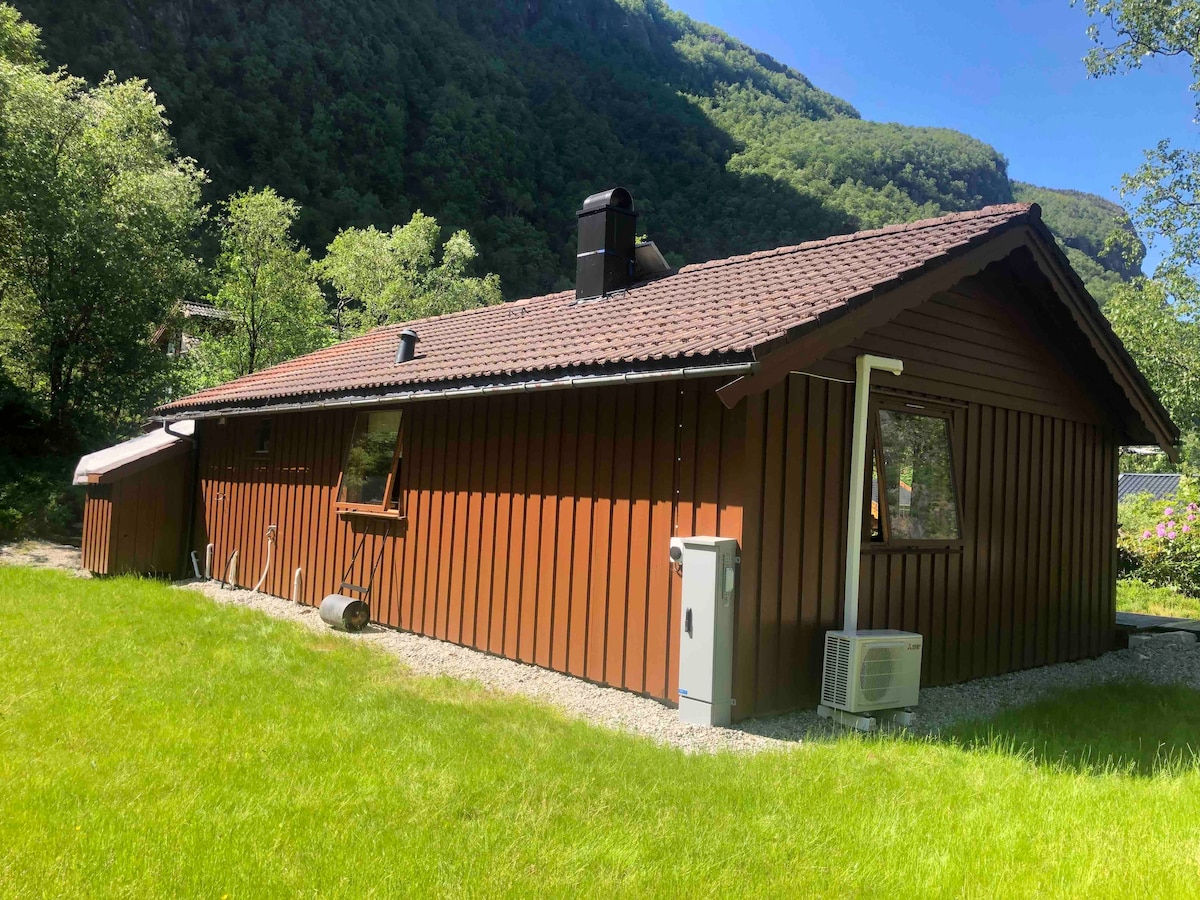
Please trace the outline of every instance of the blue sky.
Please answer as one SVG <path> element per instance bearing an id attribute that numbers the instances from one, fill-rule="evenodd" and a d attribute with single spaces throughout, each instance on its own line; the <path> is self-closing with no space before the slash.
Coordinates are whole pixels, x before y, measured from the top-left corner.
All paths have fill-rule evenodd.
<path id="1" fill-rule="evenodd" d="M 851 102 L 866 119 L 954 128 L 990 143 L 1008 158 L 1010 177 L 1046 186 L 1076 188 L 1114 199 L 1121 174 L 1137 168 L 1144 150 L 1166 136 L 1191 147 L 1198 144 L 1187 65 L 1181 60 L 1153 61 L 1139 72 L 1098 80 L 1088 79 L 1081 60 L 1089 47 L 1086 15 L 1067 0 L 1011 0 L 1003 2 L 913 0 L 902 4 L 877 0 L 667 0 L 673 7 L 722 29 L 804 73 L 815 85 Z"/>

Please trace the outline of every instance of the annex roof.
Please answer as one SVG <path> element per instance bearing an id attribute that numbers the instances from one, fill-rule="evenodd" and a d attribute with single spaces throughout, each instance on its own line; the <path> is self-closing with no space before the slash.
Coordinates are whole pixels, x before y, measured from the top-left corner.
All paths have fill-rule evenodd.
<path id="1" fill-rule="evenodd" d="M 120 475 L 121 471 L 140 462 L 174 450 L 184 442 L 184 436 L 194 435 L 195 421 L 183 420 L 172 425 L 172 433 L 160 428 L 126 441 L 83 456 L 76 467 L 72 484 L 79 485 L 103 482 Z"/>

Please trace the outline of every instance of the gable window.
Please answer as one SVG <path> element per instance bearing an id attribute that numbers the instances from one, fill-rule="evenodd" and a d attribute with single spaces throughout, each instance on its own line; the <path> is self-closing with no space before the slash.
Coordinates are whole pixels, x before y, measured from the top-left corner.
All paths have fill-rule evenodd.
<path id="1" fill-rule="evenodd" d="M 338 498 L 339 505 L 345 509 L 378 512 L 399 512 L 400 498 L 399 471 L 402 457 L 400 443 L 401 412 L 397 410 L 358 412 L 354 424 L 349 447 L 343 469 Z"/>
<path id="2" fill-rule="evenodd" d="M 883 407 L 876 411 L 874 451 L 872 459 L 870 538 L 874 543 L 893 544 L 957 541 L 961 538 L 960 517 L 952 463 L 950 417 L 946 414 L 934 412 L 915 404 L 900 408 Z"/>

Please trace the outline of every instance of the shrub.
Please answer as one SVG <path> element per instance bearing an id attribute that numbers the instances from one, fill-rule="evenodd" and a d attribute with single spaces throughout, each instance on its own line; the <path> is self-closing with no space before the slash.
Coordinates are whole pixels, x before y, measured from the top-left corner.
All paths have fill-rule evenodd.
<path id="1" fill-rule="evenodd" d="M 1184 478 L 1176 498 L 1170 501 L 1155 500 L 1148 495 L 1141 495 L 1121 504 L 1119 511 L 1118 550 L 1119 569 L 1122 576 L 1137 578 L 1151 585 L 1174 588 L 1189 596 L 1200 596 L 1200 492 L 1195 481 Z"/>
<path id="2" fill-rule="evenodd" d="M 0 452 L 0 542 L 34 536 L 68 538 L 79 535 L 82 522 L 82 489 L 70 485 L 75 459 L 55 456 L 18 458 Z"/>

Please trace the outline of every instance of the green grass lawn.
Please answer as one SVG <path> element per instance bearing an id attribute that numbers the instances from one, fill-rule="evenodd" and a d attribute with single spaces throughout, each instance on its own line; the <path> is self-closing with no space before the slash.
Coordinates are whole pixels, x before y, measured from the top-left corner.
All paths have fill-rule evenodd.
<path id="1" fill-rule="evenodd" d="M 896 896 L 1177 895 L 1200 891 L 1200 769 L 1184 751 L 1199 730 L 1200 696 L 1173 690 L 1143 702 L 1134 687 L 1099 690 L 961 729 L 959 744 L 855 736 L 779 754 L 692 756 L 576 722 L 526 701 L 491 698 L 468 684 L 410 677 L 390 656 L 152 582 L 79 580 L 60 573 L 0 569 L 0 896 L 263 896 L 524 895 L 613 896 L 875 894 Z"/>
<path id="2" fill-rule="evenodd" d="M 1137 579 L 1119 579 L 1117 586 L 1117 610 L 1122 611 L 1180 618 L 1200 619 L 1200 599 L 1188 596 L 1170 587 L 1157 587 Z"/>

